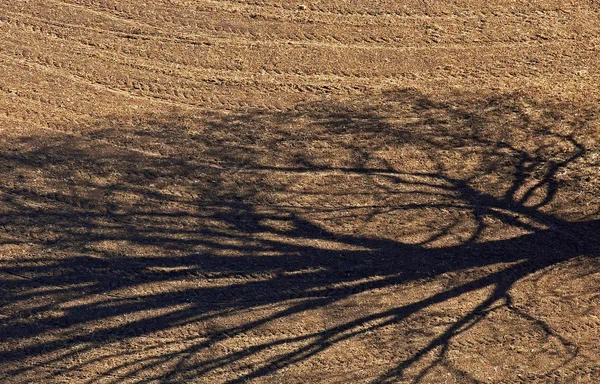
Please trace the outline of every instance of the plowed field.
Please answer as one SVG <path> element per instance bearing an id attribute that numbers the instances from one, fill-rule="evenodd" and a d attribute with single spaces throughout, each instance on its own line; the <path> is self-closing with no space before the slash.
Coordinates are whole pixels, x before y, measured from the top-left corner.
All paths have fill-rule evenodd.
<path id="1" fill-rule="evenodd" d="M 10 0 L 0 2 L 0 381 L 5 383 L 600 383 L 600 51 L 600 4 L 596 1 L 457 1 L 91 0 Z"/>

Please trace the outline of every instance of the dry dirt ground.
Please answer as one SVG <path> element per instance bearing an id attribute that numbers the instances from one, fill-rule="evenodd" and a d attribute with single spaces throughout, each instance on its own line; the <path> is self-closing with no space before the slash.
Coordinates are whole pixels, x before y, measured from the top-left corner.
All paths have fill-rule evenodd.
<path id="1" fill-rule="evenodd" d="M 4 383 L 413 383 L 600 383 L 600 5 L 595 1 L 457 1 L 94 0 L 9 0 L 0 2 L 0 379 Z"/>

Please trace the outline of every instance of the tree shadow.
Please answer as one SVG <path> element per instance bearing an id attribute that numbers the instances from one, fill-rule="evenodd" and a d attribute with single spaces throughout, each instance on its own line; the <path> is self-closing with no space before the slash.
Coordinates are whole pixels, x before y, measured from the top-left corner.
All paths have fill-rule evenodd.
<path id="1" fill-rule="evenodd" d="M 554 352 L 534 378 L 554 374 L 567 365 L 581 364 L 583 346 L 540 317 L 515 303 L 514 286 L 568 262 L 593 274 L 600 245 L 600 224 L 597 171 L 600 163 L 596 110 L 538 102 L 517 94 L 488 97 L 452 94 L 444 102 L 411 89 L 384 94 L 375 101 L 356 100 L 298 105 L 294 111 L 185 114 L 105 119 L 79 134 L 57 133 L 34 137 L 4 138 L 0 161 L 6 180 L 2 187 L 2 258 L 0 262 L 3 320 L 0 326 L 2 373 L 6 378 L 42 380 L 82 371 L 107 382 L 277 381 L 276 377 L 302 381 L 294 367 L 308 375 L 322 356 L 344 353 L 344 345 L 363 345 L 363 354 L 379 339 L 378 351 L 390 351 L 390 358 L 362 381 L 430 381 L 442 373 L 463 381 L 481 381 L 475 373 L 458 365 L 450 355 L 461 336 L 491 321 L 495 312 L 510 313 L 542 339 L 554 342 Z M 352 311 L 357 300 L 367 300 L 372 293 L 388 298 L 386 304 Z M 468 303 L 458 315 L 434 315 L 443 305 L 463 299 Z M 435 317 L 449 319 L 430 330 L 413 319 Z M 585 296 L 596 300 L 593 286 Z M 386 338 L 401 330 L 398 339 Z"/>

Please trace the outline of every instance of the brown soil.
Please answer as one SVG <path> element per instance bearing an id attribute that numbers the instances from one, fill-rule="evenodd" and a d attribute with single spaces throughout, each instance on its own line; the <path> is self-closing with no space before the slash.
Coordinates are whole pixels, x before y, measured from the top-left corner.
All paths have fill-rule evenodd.
<path id="1" fill-rule="evenodd" d="M 0 2 L 0 381 L 7 383 L 372 383 L 395 382 L 450 383 L 600 383 L 600 7 L 596 1 L 347 1 L 30 0 Z"/>

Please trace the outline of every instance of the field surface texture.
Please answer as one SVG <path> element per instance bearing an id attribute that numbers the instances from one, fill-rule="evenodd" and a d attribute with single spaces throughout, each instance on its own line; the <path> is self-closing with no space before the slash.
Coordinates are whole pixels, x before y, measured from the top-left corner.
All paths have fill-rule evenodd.
<path id="1" fill-rule="evenodd" d="M 251 0 L 0 0 L 0 383 L 600 383 L 600 40 L 600 5 L 597 1 L 365 0 L 295 1 Z"/>

